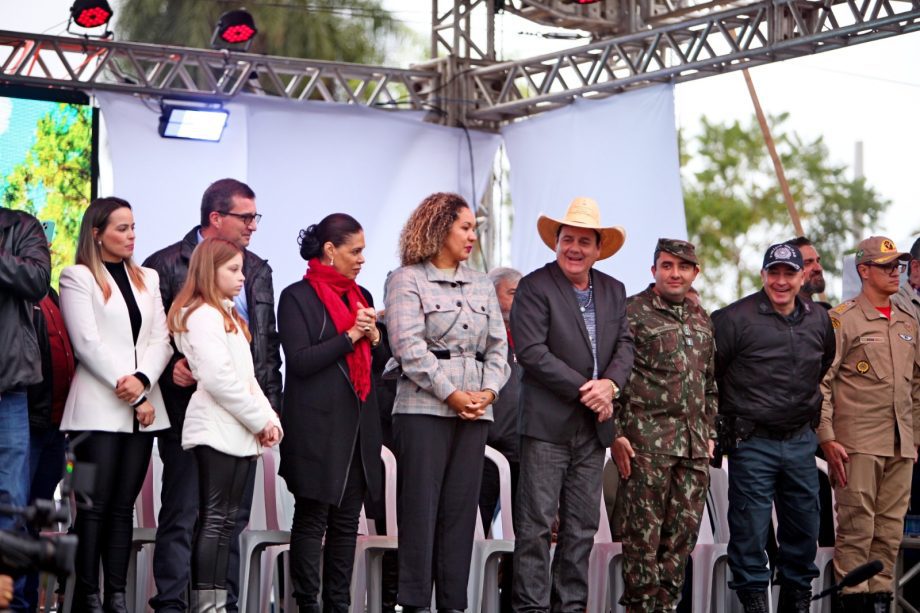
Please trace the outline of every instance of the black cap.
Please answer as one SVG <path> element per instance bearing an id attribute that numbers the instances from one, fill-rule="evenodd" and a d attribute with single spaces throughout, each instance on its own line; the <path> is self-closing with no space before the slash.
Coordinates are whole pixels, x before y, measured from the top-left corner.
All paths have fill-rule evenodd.
<path id="1" fill-rule="evenodd" d="M 783 243 L 779 244 L 775 244 L 768 248 L 764 256 L 762 269 L 765 270 L 773 266 L 782 264 L 790 267 L 797 271 L 801 271 L 804 267 L 804 263 L 802 255 L 798 248 L 792 245 Z"/>
<path id="2" fill-rule="evenodd" d="M 909 252 L 911 257 L 911 258 L 920 260 L 920 237 L 918 237 L 913 244 Z"/>

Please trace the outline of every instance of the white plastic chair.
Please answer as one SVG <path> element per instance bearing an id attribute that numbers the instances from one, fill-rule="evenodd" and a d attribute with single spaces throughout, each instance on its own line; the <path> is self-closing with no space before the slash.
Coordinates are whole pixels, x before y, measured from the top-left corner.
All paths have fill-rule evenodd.
<path id="1" fill-rule="evenodd" d="M 603 491 L 599 496 L 600 513 L 598 527 L 589 559 L 588 578 L 588 592 L 587 613 L 606 613 L 609 609 L 617 613 L 625 610 L 619 602 L 624 589 L 622 574 L 622 543 L 613 541 Z M 612 461 L 608 450 L 604 463 Z"/>
<path id="2" fill-rule="evenodd" d="M 815 562 L 820 575 L 812 582 L 812 593 L 816 594 L 832 586 L 835 578 L 832 564 L 834 552 L 834 547 L 819 547 L 816 554 Z M 831 613 L 831 598 L 827 597 L 821 600 L 812 602 L 811 613 Z M 836 503 L 834 491 L 831 487 L 831 499 L 834 531 L 836 535 L 837 525 Z M 828 476 L 828 463 L 823 459 L 816 457 L 815 459 L 818 470 Z"/>
<path id="3" fill-rule="evenodd" d="M 477 516 L 468 587 L 468 613 L 498 613 L 500 609 L 498 574 L 500 560 L 502 555 L 513 554 L 514 548 L 514 535 L 512 517 L 511 476 L 509 463 L 501 453 L 492 447 L 485 446 L 485 460 L 495 463 L 499 476 L 499 498 L 502 539 L 487 538 L 478 510 Z"/>
<path id="4" fill-rule="evenodd" d="M 141 490 L 135 503 L 135 525 L 132 536 L 132 549 L 127 574 L 126 601 L 134 603 L 134 610 L 139 612 L 148 610 L 148 601 L 154 586 L 152 560 L 157 527 L 156 500 L 156 483 L 162 472 L 162 464 L 156 444 L 154 444 L 150 462 Z"/>
<path id="5" fill-rule="evenodd" d="M 384 552 L 396 550 L 398 546 L 396 503 L 397 481 L 396 458 L 386 446 L 381 446 L 381 458 L 384 464 L 385 477 L 386 535 L 367 534 L 358 536 L 356 544 L 354 565 L 351 583 L 351 598 L 352 604 L 350 610 L 354 613 L 363 613 L 366 605 L 368 613 L 380 613 L 382 608 L 382 560 Z"/>
<path id="6" fill-rule="evenodd" d="M 257 613 L 266 611 L 268 607 L 274 564 L 279 554 L 290 546 L 290 526 L 282 526 L 283 518 L 281 517 L 277 484 L 279 480 L 277 470 L 280 453 L 276 447 L 264 450 L 258 460 L 253 502 L 249 526 L 240 535 L 240 557 L 241 573 L 240 580 L 239 609 L 246 613 Z M 262 553 L 270 554 L 263 559 Z"/>
<path id="7" fill-rule="evenodd" d="M 724 470 L 709 467 L 710 480 L 705 511 L 702 517 L 699 537 L 696 545 L 691 553 L 693 567 L 692 584 L 692 611 L 700 613 L 710 613 L 715 602 L 718 611 L 724 611 L 726 601 L 728 597 L 727 576 L 727 545 L 729 536 L 727 515 L 728 505 L 728 477 Z"/>

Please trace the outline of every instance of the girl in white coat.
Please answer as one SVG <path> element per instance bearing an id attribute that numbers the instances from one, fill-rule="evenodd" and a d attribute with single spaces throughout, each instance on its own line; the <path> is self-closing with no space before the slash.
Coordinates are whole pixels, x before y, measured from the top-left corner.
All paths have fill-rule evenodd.
<path id="1" fill-rule="evenodd" d="M 76 562 L 76 584 L 73 612 L 101 613 L 103 609 L 99 593 L 99 565 L 104 564 L 105 612 L 126 613 L 125 590 L 132 535 L 133 506 L 147 472 L 153 441 L 152 431 L 168 428 L 169 421 L 156 383 L 173 352 L 169 342 L 157 272 L 137 266 L 132 259 L 135 239 L 133 215 L 129 203 L 119 198 L 94 199 L 83 215 L 78 241 L 76 265 L 63 269 L 60 279 L 61 309 L 78 364 L 65 406 L 60 430 L 70 433 L 72 448 L 79 463 L 95 465 L 95 487 L 90 494 L 92 505 L 80 509 L 74 527 L 79 540 Z"/>
<path id="2" fill-rule="evenodd" d="M 179 351 L 185 355 L 198 385 L 187 407 L 182 436 L 183 449 L 192 449 L 197 459 L 199 486 L 199 518 L 192 556 L 192 611 L 225 611 L 229 545 L 250 465 L 264 446 L 276 445 L 283 436 L 279 419 L 256 381 L 249 344 L 251 336 L 245 322 L 236 313 L 232 299 L 241 291 L 244 282 L 242 252 L 233 242 L 210 237 L 199 244 L 191 257 L 186 283 L 169 310 L 168 323 Z"/>

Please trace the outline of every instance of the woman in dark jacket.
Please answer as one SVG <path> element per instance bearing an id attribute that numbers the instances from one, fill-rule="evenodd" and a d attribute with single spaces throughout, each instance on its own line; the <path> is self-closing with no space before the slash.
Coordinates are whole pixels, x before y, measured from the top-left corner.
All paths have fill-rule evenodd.
<path id="1" fill-rule="evenodd" d="M 350 605 L 350 585 L 360 509 L 367 493 L 379 498 L 382 480 L 380 458 L 381 434 L 370 364 L 381 340 L 370 294 L 354 282 L 365 260 L 363 230 L 356 220 L 346 214 L 332 214 L 300 233 L 301 255 L 309 263 L 305 279 L 286 288 L 280 296 L 278 321 L 286 368 L 282 424 L 288 436 L 282 441 L 280 471 L 296 501 L 291 537 L 292 585 L 300 611 L 319 612 L 320 552 L 323 556 L 322 611 L 346 613 Z"/>

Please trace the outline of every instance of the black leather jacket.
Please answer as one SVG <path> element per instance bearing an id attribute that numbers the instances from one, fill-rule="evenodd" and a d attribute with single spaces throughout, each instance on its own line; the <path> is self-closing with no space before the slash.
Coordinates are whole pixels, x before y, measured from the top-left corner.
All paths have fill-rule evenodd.
<path id="1" fill-rule="evenodd" d="M 793 317 L 785 318 L 774 310 L 765 292 L 761 290 L 712 313 L 717 350 L 716 357 L 716 376 L 719 392 L 719 414 L 741 417 L 761 427 L 778 432 L 790 431 L 809 423 L 815 425 L 820 413 L 823 398 L 820 389 L 820 383 L 835 357 L 835 335 L 826 310 L 807 299 L 796 298 L 797 310 Z"/>
<path id="2" fill-rule="evenodd" d="M 48 243 L 40 223 L 36 218 L 23 212 L 0 207 L 0 392 L 30 385 L 42 380 L 40 351 L 32 321 L 33 304 L 41 300 L 50 288 L 51 264 Z"/>
<path id="3" fill-rule="evenodd" d="M 280 413 L 282 387 L 280 345 L 276 324 L 272 272 L 267 262 L 246 249 L 244 257 L 245 294 L 248 305 L 249 326 L 252 337 L 251 347 L 256 379 L 274 409 Z M 197 244 L 200 226 L 196 226 L 182 240 L 151 255 L 142 265 L 155 269 L 159 274 L 161 295 L 167 312 L 184 284 L 187 274 L 190 257 Z M 172 380 L 173 366 L 182 356 L 177 350 L 160 379 L 160 387 L 171 423 L 175 431 L 181 432 L 185 411 L 195 387 L 182 388 L 175 385 Z"/>

